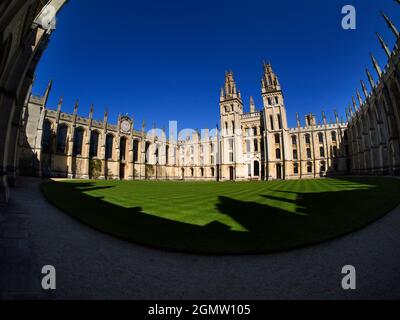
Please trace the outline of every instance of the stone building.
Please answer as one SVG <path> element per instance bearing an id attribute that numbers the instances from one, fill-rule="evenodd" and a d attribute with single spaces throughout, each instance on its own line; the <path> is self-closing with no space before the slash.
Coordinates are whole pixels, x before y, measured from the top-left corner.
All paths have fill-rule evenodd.
<path id="1" fill-rule="evenodd" d="M 299 120 L 296 128 L 288 128 L 283 94 L 278 78 L 270 64 L 264 64 L 261 93 L 263 100 L 263 107 L 258 111 L 251 97 L 249 113 L 244 111 L 243 102 L 232 71 L 226 73 L 224 86 L 221 90 L 220 101 L 220 129 L 196 131 L 188 130 L 180 132 L 176 137 L 166 134 L 165 130 L 153 129 L 146 132 L 143 124 L 141 131 L 135 130 L 133 120 L 128 116 L 120 116 L 117 125 L 109 124 L 107 112 L 102 121 L 93 120 L 93 106 L 88 117 L 78 116 L 78 101 L 72 114 L 61 112 L 62 99 L 56 111 L 46 107 L 46 103 L 51 90 L 51 82 L 43 96 L 31 95 L 23 112 L 22 130 L 25 134 L 21 135 L 19 153 L 19 166 L 21 174 L 42 175 L 44 170 L 50 170 L 53 176 L 84 179 L 92 178 L 107 179 L 173 179 L 196 180 L 266 180 L 312 178 L 350 173 L 346 129 L 348 124 L 340 121 L 337 115 L 335 121 L 328 124 L 324 115 L 322 124 L 317 124 L 315 116 L 311 114 L 306 116 L 306 125 L 302 127 Z"/>

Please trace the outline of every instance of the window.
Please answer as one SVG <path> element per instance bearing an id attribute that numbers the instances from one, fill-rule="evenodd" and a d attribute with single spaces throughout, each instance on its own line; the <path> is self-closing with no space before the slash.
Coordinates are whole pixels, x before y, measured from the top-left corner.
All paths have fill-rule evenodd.
<path id="1" fill-rule="evenodd" d="M 204 177 L 204 168 L 202 168 L 200 169 L 201 177 Z"/>
<path id="2" fill-rule="evenodd" d="M 191 173 L 191 177 L 194 177 L 194 170 L 192 167 L 190 170 Z"/>
<path id="3" fill-rule="evenodd" d="M 110 134 L 106 136 L 106 159 L 112 159 L 113 147 L 113 143 L 114 137 Z"/>
<path id="4" fill-rule="evenodd" d="M 274 122 L 272 114 L 270 117 L 270 122 L 271 130 L 274 130 Z"/>
<path id="5" fill-rule="evenodd" d="M 98 157 L 98 148 L 99 138 L 99 134 L 97 131 L 93 131 L 91 132 L 90 147 L 90 156 L 91 158 L 96 157 Z"/>
<path id="6" fill-rule="evenodd" d="M 82 155 L 83 140 L 84 134 L 84 129 L 82 128 L 77 128 L 74 133 L 73 151 L 73 155 L 75 156 Z"/>
<path id="7" fill-rule="evenodd" d="M 324 138 L 323 133 L 319 133 L 318 135 L 319 143 L 322 144 L 324 143 Z"/>
<path id="8" fill-rule="evenodd" d="M 306 144 L 310 144 L 310 135 L 308 134 L 305 135 L 305 140 Z"/>
<path id="9" fill-rule="evenodd" d="M 214 156 L 212 153 L 210 160 L 211 164 L 214 164 Z"/>
<path id="10" fill-rule="evenodd" d="M 275 143 L 278 144 L 280 143 L 280 135 L 279 134 L 275 134 Z"/>
<path id="11" fill-rule="evenodd" d="M 250 128 L 246 128 L 246 136 L 249 137 L 250 137 Z"/>
<path id="12" fill-rule="evenodd" d="M 169 146 L 166 146 L 165 153 L 166 151 L 166 163 L 168 166 L 169 162 Z"/>
<path id="13" fill-rule="evenodd" d="M 296 146 L 297 144 L 297 138 L 294 134 L 292 137 L 292 145 Z"/>
<path id="14" fill-rule="evenodd" d="M 298 159 L 298 153 L 297 149 L 294 149 L 293 152 L 293 159 L 296 160 Z"/>
<path id="15" fill-rule="evenodd" d="M 282 122 L 281 115 L 277 115 L 278 125 L 279 129 L 282 129 Z"/>
<path id="16" fill-rule="evenodd" d="M 215 175 L 215 169 L 213 168 L 211 168 L 211 176 L 214 177 Z"/>
<path id="17" fill-rule="evenodd" d="M 230 162 L 234 162 L 234 156 L 232 151 L 230 151 L 229 154 L 229 160 Z"/>
<path id="18" fill-rule="evenodd" d="M 42 145 L 43 151 L 47 152 L 51 151 L 51 138 L 52 134 L 51 129 L 51 125 L 50 121 L 46 120 L 44 122 L 43 128 Z"/>
<path id="19" fill-rule="evenodd" d="M 56 149 L 57 153 L 61 153 L 65 154 L 66 153 L 67 139 L 67 133 L 68 129 L 66 125 L 62 125 L 58 128 L 57 137 L 57 147 Z"/>
<path id="20" fill-rule="evenodd" d="M 312 163 L 310 162 L 308 162 L 307 165 L 307 171 L 308 173 L 312 173 L 313 171 L 312 167 Z"/>
<path id="21" fill-rule="evenodd" d="M 320 147 L 320 157 L 325 157 L 325 151 L 324 147 Z"/>
<path id="22" fill-rule="evenodd" d="M 281 151 L 278 147 L 276 150 L 276 159 L 281 159 Z"/>
<path id="23" fill-rule="evenodd" d="M 249 164 L 247 165 L 248 169 L 248 176 L 251 177 L 252 173 L 252 169 L 251 164 Z"/>
<path id="24" fill-rule="evenodd" d="M 309 159 L 313 158 L 312 157 L 311 152 L 311 148 L 307 148 L 306 151 L 308 160 Z"/>
<path id="25" fill-rule="evenodd" d="M 254 152 L 258 152 L 258 148 L 259 150 L 258 145 L 258 141 L 256 138 L 254 141 Z"/>
<path id="26" fill-rule="evenodd" d="M 233 139 L 229 139 L 229 149 L 232 150 L 233 150 L 234 144 L 234 140 Z"/>
<path id="27" fill-rule="evenodd" d="M 272 101 L 271 98 L 268 98 L 268 105 L 272 105 Z"/>
<path id="28" fill-rule="evenodd" d="M 134 157 L 133 161 L 135 162 L 138 162 L 139 160 L 139 142 L 138 140 L 134 140 L 133 143 L 133 159 Z"/>
<path id="29" fill-rule="evenodd" d="M 255 161 L 254 164 L 254 176 L 257 177 L 259 176 L 260 172 L 260 165 L 258 161 Z"/>
<path id="30" fill-rule="evenodd" d="M 256 136 L 258 135 L 257 129 L 255 126 L 253 129 L 253 135 Z"/>
<path id="31" fill-rule="evenodd" d="M 248 140 L 246 142 L 246 152 L 249 153 L 251 152 L 251 142 L 252 141 Z"/>
<path id="32" fill-rule="evenodd" d="M 120 160 L 125 160 L 126 156 L 126 138 L 122 137 L 124 138 L 121 138 L 120 143 Z M 158 160 L 158 147 L 156 150 L 156 157 Z"/>
<path id="33" fill-rule="evenodd" d="M 326 162 L 324 161 L 323 160 L 320 164 L 320 171 L 322 172 L 326 172 Z"/>
<path id="34" fill-rule="evenodd" d="M 275 104 L 279 104 L 279 98 L 277 97 L 275 97 Z"/>
<path id="35" fill-rule="evenodd" d="M 332 151 L 333 151 L 332 154 L 333 152 L 333 157 L 337 157 L 338 151 L 337 146 L 333 146 Z"/>
<path id="36" fill-rule="evenodd" d="M 337 136 L 335 131 L 333 131 L 331 132 L 332 140 L 332 141 L 336 142 L 337 140 Z"/>
<path id="37" fill-rule="evenodd" d="M 293 171 L 294 175 L 298 175 L 299 171 L 299 167 L 298 163 L 295 163 L 293 167 Z"/>

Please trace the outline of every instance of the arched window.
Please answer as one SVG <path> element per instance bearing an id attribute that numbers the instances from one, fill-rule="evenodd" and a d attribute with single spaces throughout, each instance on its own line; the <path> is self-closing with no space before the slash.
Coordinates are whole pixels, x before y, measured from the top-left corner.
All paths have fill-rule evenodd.
<path id="1" fill-rule="evenodd" d="M 307 164 L 307 171 L 308 173 L 312 173 L 313 171 L 312 164 L 313 163 L 309 162 Z"/>
<path id="2" fill-rule="evenodd" d="M 113 135 L 109 134 L 106 137 L 106 151 L 105 158 L 108 159 L 112 159 L 113 157 L 113 147 L 114 139 Z"/>
<path id="3" fill-rule="evenodd" d="M 52 135 L 51 122 L 47 120 L 45 120 L 43 126 L 42 145 L 42 147 L 43 151 L 48 152 L 50 152 L 51 148 L 51 141 Z"/>
<path id="4" fill-rule="evenodd" d="M 276 159 L 279 159 L 277 160 L 281 159 L 281 152 L 280 148 L 277 148 L 276 151 Z"/>
<path id="5" fill-rule="evenodd" d="M 274 130 L 274 122 L 272 114 L 270 117 L 270 122 L 271 130 Z"/>
<path id="6" fill-rule="evenodd" d="M 332 140 L 332 141 L 336 142 L 337 140 L 337 135 L 335 131 L 333 131 L 331 132 Z"/>
<path id="7" fill-rule="evenodd" d="M 84 129 L 82 128 L 76 128 L 74 134 L 73 153 L 74 156 L 82 155 L 83 147 Z"/>
<path id="8" fill-rule="evenodd" d="M 91 132 L 90 147 L 90 156 L 91 158 L 98 157 L 98 152 L 99 136 L 99 132 L 97 131 L 93 131 Z"/>
<path id="9" fill-rule="evenodd" d="M 318 135 L 319 143 L 322 144 L 324 143 L 324 136 L 322 132 L 321 131 Z"/>
<path id="10" fill-rule="evenodd" d="M 67 141 L 67 137 L 68 127 L 65 125 L 63 124 L 59 126 L 57 134 L 57 147 L 56 149 L 57 153 L 61 153 L 64 154 L 66 153 Z"/>
<path id="11" fill-rule="evenodd" d="M 258 161 L 254 161 L 254 176 L 258 177 L 260 173 L 260 165 Z"/>
<path id="12" fill-rule="evenodd" d="M 320 157 L 325 157 L 325 151 L 324 147 L 320 147 Z"/>
<path id="13" fill-rule="evenodd" d="M 307 134 L 305 136 L 305 142 L 306 144 L 310 144 L 310 143 L 311 139 L 310 141 L 310 136 L 311 135 Z"/>

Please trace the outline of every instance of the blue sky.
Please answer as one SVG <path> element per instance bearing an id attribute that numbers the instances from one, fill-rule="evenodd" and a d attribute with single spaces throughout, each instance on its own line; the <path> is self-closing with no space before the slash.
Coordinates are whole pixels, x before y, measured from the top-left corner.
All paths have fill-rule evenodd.
<path id="1" fill-rule="evenodd" d="M 37 71 L 34 94 L 42 94 L 49 80 L 55 80 L 48 106 L 55 108 L 60 95 L 64 97 L 63 111 L 71 112 L 76 99 L 80 100 L 79 114 L 88 115 L 91 103 L 95 104 L 95 118 L 102 119 L 105 108 L 109 108 L 110 122 L 115 123 L 119 113 L 134 115 L 136 128 L 140 128 L 143 119 L 150 128 L 155 123 L 160 128 L 168 125 L 168 120 L 177 120 L 180 128 L 213 128 L 219 121 L 219 93 L 224 81 L 224 70 L 232 69 L 244 100 L 245 110 L 249 109 L 249 97 L 253 94 L 258 109 L 262 108 L 260 84 L 263 60 L 270 61 L 278 75 L 284 91 L 289 125 L 295 125 L 295 112 L 299 112 L 303 121 L 305 113 L 312 112 L 320 116 L 322 110 L 329 114 L 336 107 L 342 114 L 363 78 L 366 82 L 365 67 L 373 71 L 368 52 L 373 52 L 382 66 L 387 62 L 375 35 L 376 30 L 380 32 L 392 49 L 395 39 L 379 14 L 379 9 L 384 10 L 400 28 L 400 6 L 392 0 L 282 0 L 278 1 L 266 0 L 228 1 L 224 0 L 182 1 L 171 0 L 133 1 L 123 0 L 110 7 L 110 1 L 96 0 L 70 0 L 58 17 L 57 26 Z M 357 8 L 357 30 L 344 31 L 341 27 L 341 8 L 348 3 Z"/>

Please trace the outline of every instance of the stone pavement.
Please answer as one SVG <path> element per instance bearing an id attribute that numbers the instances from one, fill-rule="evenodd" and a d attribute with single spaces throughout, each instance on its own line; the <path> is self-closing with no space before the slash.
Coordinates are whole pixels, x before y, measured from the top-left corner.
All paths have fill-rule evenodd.
<path id="1" fill-rule="evenodd" d="M 339 239 L 299 250 L 269 255 L 225 256 L 206 256 L 167 252 L 137 245 L 103 234 L 81 224 L 48 204 L 39 191 L 40 180 L 21 178 L 18 185 L 13 191 L 10 205 L 0 216 L 0 290 L 2 298 L 65 299 L 361 299 L 400 299 L 400 209 L 397 209 L 369 227 Z M 43 293 L 40 288 L 41 267 L 45 265 L 54 265 L 57 271 L 57 290 Z M 345 291 L 341 288 L 342 266 L 355 265 L 357 272 L 357 291 Z"/>

